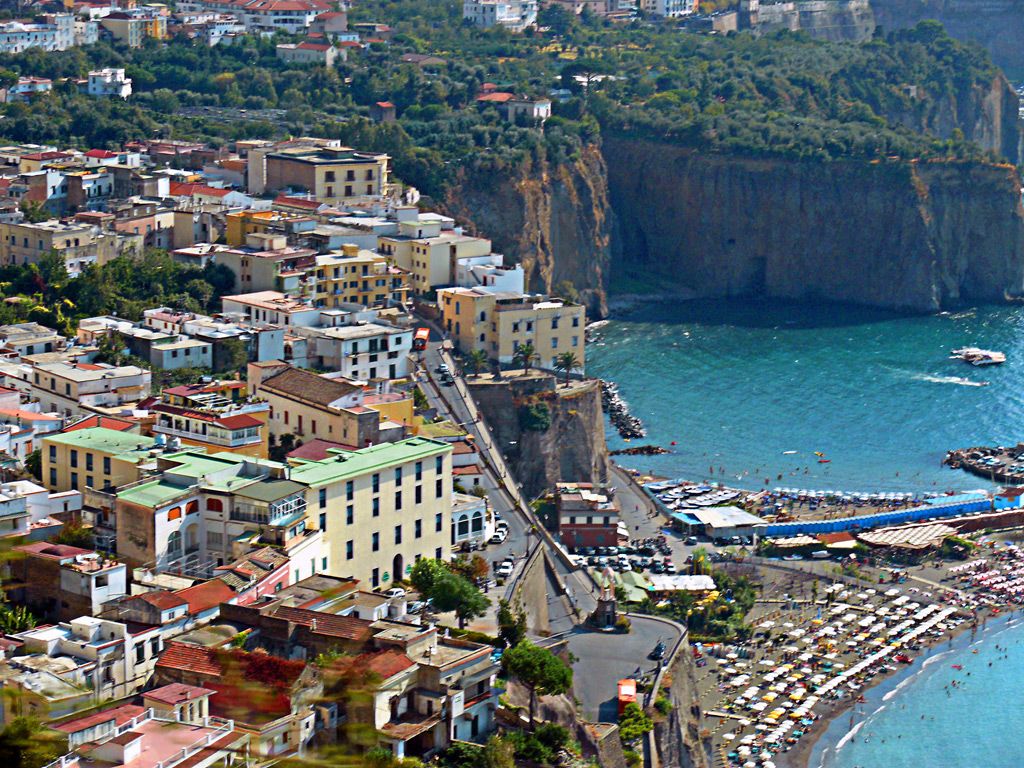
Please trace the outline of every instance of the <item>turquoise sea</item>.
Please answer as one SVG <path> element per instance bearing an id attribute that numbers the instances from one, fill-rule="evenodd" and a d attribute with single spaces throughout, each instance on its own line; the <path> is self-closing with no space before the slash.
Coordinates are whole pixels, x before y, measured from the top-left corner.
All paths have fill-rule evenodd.
<path id="1" fill-rule="evenodd" d="M 980 444 L 1009 444 L 1024 440 L 1024 307 L 981 307 L 951 314 L 907 316 L 865 308 L 732 300 L 659 303 L 623 315 L 599 330 L 601 338 L 587 349 L 587 373 L 617 382 L 633 413 L 643 420 L 649 435 L 628 445 L 609 427 L 607 440 L 613 449 L 652 442 L 670 450 L 670 455 L 619 458 L 624 465 L 666 476 L 720 481 L 744 487 L 776 486 L 854 492 L 964 489 L 985 486 L 984 480 L 940 466 L 948 449 Z M 958 346 L 977 346 L 1004 351 L 1009 359 L 1003 366 L 976 368 L 947 356 Z M 830 463 L 819 463 L 815 452 L 823 452 Z"/>
<path id="2" fill-rule="evenodd" d="M 1019 707 L 1024 670 L 1024 621 L 1019 618 L 990 623 L 975 636 L 963 634 L 949 647 L 940 644 L 923 662 L 917 661 L 906 673 L 869 691 L 854 716 L 851 730 L 849 715 L 836 718 L 814 750 L 809 765 L 813 768 L 1019 768 L 1023 763 L 1024 708 Z"/>

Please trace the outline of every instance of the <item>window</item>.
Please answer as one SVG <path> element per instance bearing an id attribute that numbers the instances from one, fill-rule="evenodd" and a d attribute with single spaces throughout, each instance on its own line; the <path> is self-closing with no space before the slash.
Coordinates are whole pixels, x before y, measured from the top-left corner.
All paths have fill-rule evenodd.
<path id="1" fill-rule="evenodd" d="M 417 519 L 414 523 L 414 536 L 417 540 L 422 537 L 422 519 Z"/>
<path id="2" fill-rule="evenodd" d="M 327 492 L 326 488 L 320 488 L 318 494 L 319 506 L 321 509 L 326 508 L 327 504 Z"/>
<path id="3" fill-rule="evenodd" d="M 580 318 L 576 315 L 573 319 L 572 323 L 572 327 L 579 327 L 579 322 Z"/>
<path id="4" fill-rule="evenodd" d="M 108 455 L 103 458 L 103 473 L 109 475 L 111 472 L 111 459 Z"/>
<path id="5" fill-rule="evenodd" d="M 93 476 L 89 475 L 86 478 L 86 487 L 94 487 L 94 480 Z"/>
<path id="6" fill-rule="evenodd" d="M 441 532 L 443 529 L 443 514 L 438 512 L 435 516 L 435 532 Z"/>
<path id="7" fill-rule="evenodd" d="M 397 546 L 402 543 L 402 526 L 399 524 L 394 527 L 394 542 Z"/>
<path id="8" fill-rule="evenodd" d="M 551 345 L 553 349 L 557 348 L 558 346 L 558 339 L 557 337 L 553 337 L 551 341 Z"/>
<path id="9" fill-rule="evenodd" d="M 346 524 L 351 526 L 354 522 L 354 505 L 347 505 L 346 510 Z"/>
<path id="10" fill-rule="evenodd" d="M 78 490 L 78 475 L 76 472 L 72 472 L 71 475 L 70 485 L 72 490 Z"/>
<path id="11" fill-rule="evenodd" d="M 180 519 L 182 515 L 181 507 L 176 506 L 172 508 L 168 511 L 167 516 L 168 521 Z"/>
<path id="12" fill-rule="evenodd" d="M 379 532 L 374 532 L 372 535 L 372 546 L 371 548 L 373 552 L 379 551 L 379 541 L 380 537 Z"/>
<path id="13" fill-rule="evenodd" d="M 85 454 L 86 462 L 86 471 L 92 471 L 94 467 L 94 455 L 90 452 Z"/>
<path id="14" fill-rule="evenodd" d="M 223 512 L 223 502 L 219 499 L 212 498 L 207 500 L 206 505 L 207 510 L 213 512 Z"/>
<path id="15" fill-rule="evenodd" d="M 401 484 L 402 480 L 402 467 L 396 467 L 394 471 L 395 479 L 395 484 Z"/>
<path id="16" fill-rule="evenodd" d="M 443 495 L 443 478 L 438 478 L 435 482 L 435 494 L 436 498 L 441 498 Z"/>
<path id="17" fill-rule="evenodd" d="M 373 568 L 371 576 L 371 584 L 374 589 L 379 586 L 379 568 Z"/>
<path id="18" fill-rule="evenodd" d="M 422 485 L 416 485 L 415 488 L 415 504 L 422 504 Z"/>
<path id="19" fill-rule="evenodd" d="M 380 474 L 374 474 L 371 479 L 371 488 L 373 493 L 379 492 L 380 482 Z"/>
<path id="20" fill-rule="evenodd" d="M 416 462 L 415 467 L 415 480 L 418 481 L 422 480 L 422 461 Z"/>
<path id="21" fill-rule="evenodd" d="M 70 467 L 78 467 L 78 451 L 73 448 L 70 452 Z"/>
<path id="22" fill-rule="evenodd" d="M 395 510 L 401 510 L 402 506 L 402 491 L 395 491 Z"/>
<path id="23" fill-rule="evenodd" d="M 442 558 L 442 548 L 438 546 L 435 550 L 435 554 L 434 559 L 438 559 L 438 560 Z"/>
<path id="24" fill-rule="evenodd" d="M 56 445 L 49 445 L 49 459 L 52 461 L 56 461 L 57 456 Z"/>
<path id="25" fill-rule="evenodd" d="M 349 539 L 346 543 L 346 560 L 352 560 L 354 557 L 354 541 Z"/>
<path id="26" fill-rule="evenodd" d="M 322 531 L 326 531 L 327 525 L 327 513 L 320 513 L 319 518 L 319 529 Z"/>
<path id="27" fill-rule="evenodd" d="M 372 517 L 378 517 L 380 513 L 380 502 L 379 498 L 374 498 L 372 501 Z"/>
<path id="28" fill-rule="evenodd" d="M 50 486 L 56 486 L 57 482 L 57 472 L 56 468 L 50 468 Z"/>
<path id="29" fill-rule="evenodd" d="M 219 549 L 222 545 L 223 541 L 223 536 L 222 532 L 216 531 L 207 531 L 207 547 L 212 549 L 213 548 Z"/>
<path id="30" fill-rule="evenodd" d="M 321 563 L 322 561 L 322 567 L 321 565 L 322 570 L 326 570 L 328 566 L 328 561 L 327 557 L 323 557 Z"/>
<path id="31" fill-rule="evenodd" d="M 140 644 L 135 647 L 136 655 L 136 664 L 144 663 L 145 659 L 145 644 Z"/>
<path id="32" fill-rule="evenodd" d="M 438 456 L 435 460 L 435 471 L 440 474 L 443 470 L 443 460 L 444 462 L 443 456 Z"/>
<path id="33" fill-rule="evenodd" d="M 559 317 L 556 316 L 551 319 L 551 326 L 552 330 L 557 330 L 559 325 Z"/>
<path id="34" fill-rule="evenodd" d="M 572 336 L 571 341 L 571 346 L 576 347 L 578 347 L 578 336 Z"/>
<path id="35" fill-rule="evenodd" d="M 351 501 L 354 497 L 354 481 L 346 481 L 346 500 Z"/>

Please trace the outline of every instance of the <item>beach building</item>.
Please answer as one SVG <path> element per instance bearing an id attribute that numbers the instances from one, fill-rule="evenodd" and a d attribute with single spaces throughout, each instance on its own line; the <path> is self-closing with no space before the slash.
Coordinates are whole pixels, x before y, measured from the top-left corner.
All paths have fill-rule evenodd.
<path id="1" fill-rule="evenodd" d="M 556 485 L 555 502 L 558 516 L 559 534 L 562 542 L 567 546 L 573 547 L 616 546 L 629 540 L 629 530 L 620 517 L 620 512 L 611 490 L 594 486 L 590 483 L 560 483 Z"/>
<path id="2" fill-rule="evenodd" d="M 744 538 L 763 535 L 766 525 L 762 519 L 736 506 L 716 506 L 710 507 L 689 509 L 673 514 L 674 520 L 692 534 L 706 536 L 712 540 L 727 539 L 738 536 Z"/>

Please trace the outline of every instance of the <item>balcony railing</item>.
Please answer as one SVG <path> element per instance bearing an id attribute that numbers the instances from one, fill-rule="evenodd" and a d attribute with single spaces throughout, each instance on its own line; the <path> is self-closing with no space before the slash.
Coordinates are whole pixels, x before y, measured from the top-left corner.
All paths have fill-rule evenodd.
<path id="1" fill-rule="evenodd" d="M 235 447 L 259 443 L 261 438 L 257 429 L 248 429 L 243 432 L 235 433 L 229 438 L 209 433 L 205 434 L 184 430 L 177 429 L 159 424 L 154 424 L 152 428 L 154 432 L 171 436 L 228 447 Z"/>

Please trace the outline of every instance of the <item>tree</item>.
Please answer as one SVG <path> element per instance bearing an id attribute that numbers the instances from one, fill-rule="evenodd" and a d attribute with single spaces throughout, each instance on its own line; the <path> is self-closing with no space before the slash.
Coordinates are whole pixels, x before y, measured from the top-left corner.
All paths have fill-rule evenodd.
<path id="1" fill-rule="evenodd" d="M 437 582 L 445 575 L 449 573 L 448 569 L 442 560 L 422 558 L 413 565 L 408 580 L 424 599 L 430 598 Z"/>
<path id="2" fill-rule="evenodd" d="M 54 540 L 55 543 L 82 548 L 92 549 L 94 546 L 93 532 L 91 528 L 82 525 L 80 521 L 73 520 L 66 523 Z"/>
<path id="3" fill-rule="evenodd" d="M 500 599 L 497 615 L 498 635 L 505 643 L 506 647 L 513 648 L 526 638 L 527 622 L 525 612 L 521 610 L 515 611 L 507 600 Z"/>
<path id="4" fill-rule="evenodd" d="M 9 768 L 38 768 L 51 762 L 65 752 L 65 741 L 59 733 L 42 725 L 38 720 L 26 717 L 16 717 L 0 733 L 0 761 Z"/>
<path id="5" fill-rule="evenodd" d="M 522 366 L 524 373 L 528 373 L 530 367 L 540 359 L 534 347 L 531 343 L 527 343 L 518 347 L 513 356 L 514 363 Z"/>
<path id="6" fill-rule="evenodd" d="M 20 210 L 24 215 L 26 223 L 37 223 L 49 220 L 53 217 L 40 202 L 31 200 L 23 199 L 19 205 Z"/>
<path id="7" fill-rule="evenodd" d="M 498 735 L 494 735 L 488 741 L 484 748 L 482 758 L 482 764 L 483 768 L 515 768 L 514 747 L 512 743 Z"/>
<path id="8" fill-rule="evenodd" d="M 457 617 L 460 629 L 464 628 L 467 621 L 485 614 L 490 605 L 486 596 L 466 578 L 460 575 L 449 572 L 439 578 L 434 584 L 430 594 L 430 600 L 435 609 L 440 612 L 454 611 Z"/>
<path id="9" fill-rule="evenodd" d="M 486 370 L 489 360 L 487 353 L 479 349 L 474 349 L 466 356 L 465 363 L 466 368 L 472 375 L 478 375 L 482 370 Z"/>
<path id="10" fill-rule="evenodd" d="M 555 359 L 555 369 L 565 373 L 565 386 L 568 386 L 571 372 L 580 367 L 580 362 L 576 355 L 571 351 L 567 351 L 558 355 Z"/>
<path id="11" fill-rule="evenodd" d="M 637 703 L 631 702 L 625 706 L 623 713 L 619 719 L 619 727 L 620 737 L 625 745 L 635 741 L 653 729 L 653 721 L 640 707 Z"/>
<path id="12" fill-rule="evenodd" d="M 219 357 L 217 361 L 216 370 L 222 372 L 236 372 L 242 370 L 246 365 L 249 359 L 248 350 L 245 343 L 239 339 L 228 339 L 219 344 Z"/>
<path id="13" fill-rule="evenodd" d="M 572 685 L 573 671 L 565 662 L 548 650 L 534 645 L 527 640 L 523 640 L 502 657 L 507 671 L 529 690 L 530 695 L 529 706 L 529 717 L 531 728 L 534 721 L 537 696 L 558 695 L 567 692 Z"/>
<path id="14" fill-rule="evenodd" d="M 13 606 L 6 604 L 0 605 L 0 630 L 6 634 L 13 634 L 30 630 L 36 626 L 37 621 L 33 614 L 24 606 Z"/>
<path id="15" fill-rule="evenodd" d="M 32 476 L 38 480 L 42 480 L 42 458 L 41 449 L 37 448 L 27 455 L 24 464 L 26 469 Z"/>

